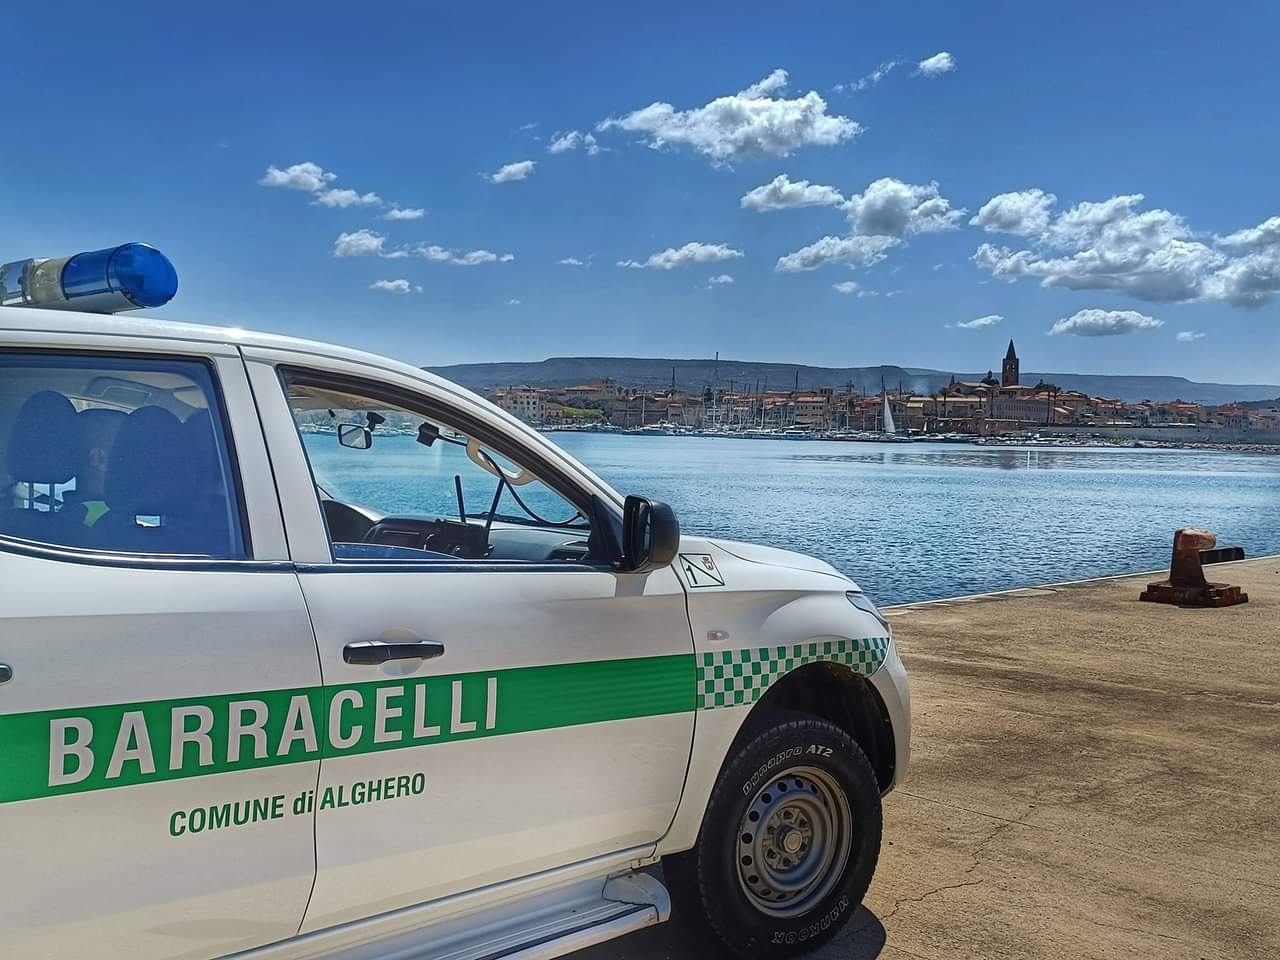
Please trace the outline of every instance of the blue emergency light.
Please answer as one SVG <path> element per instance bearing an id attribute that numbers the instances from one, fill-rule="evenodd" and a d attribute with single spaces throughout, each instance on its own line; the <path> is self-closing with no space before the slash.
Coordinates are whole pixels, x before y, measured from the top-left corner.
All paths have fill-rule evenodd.
<path id="1" fill-rule="evenodd" d="M 172 263 L 159 251 L 145 243 L 127 243 L 117 247 L 82 253 L 63 258 L 21 260 L 0 265 L 0 306 L 21 306 L 109 313 L 164 305 L 176 294 L 178 277 Z"/>

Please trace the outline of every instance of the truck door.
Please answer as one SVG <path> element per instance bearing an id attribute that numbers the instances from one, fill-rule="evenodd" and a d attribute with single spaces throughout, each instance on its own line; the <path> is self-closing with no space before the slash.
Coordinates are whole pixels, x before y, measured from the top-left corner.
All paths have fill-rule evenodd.
<path id="1" fill-rule="evenodd" d="M 6 330 L 0 343 L 0 665 L 0 955 L 16 958 L 212 958 L 292 936 L 299 928 L 314 875 L 312 816 L 293 803 L 315 787 L 319 764 L 306 709 L 319 691 L 318 657 L 299 586 L 287 558 L 269 468 L 242 361 L 234 347 L 211 344 L 192 355 L 192 343 L 85 337 L 54 351 Z"/>
<path id="2" fill-rule="evenodd" d="M 317 882 L 303 930 L 310 931 L 656 842 L 670 825 L 681 794 L 692 737 L 695 682 L 691 640 L 682 587 L 671 569 L 626 576 L 594 561 L 589 501 L 566 480 L 509 448 L 499 453 L 464 439 L 465 410 L 439 395 L 307 369 L 283 370 L 288 401 L 269 354 L 245 353 L 262 414 L 299 574 L 316 631 L 324 676 L 328 738 L 316 795 Z M 502 487 L 486 462 L 517 478 Z"/>

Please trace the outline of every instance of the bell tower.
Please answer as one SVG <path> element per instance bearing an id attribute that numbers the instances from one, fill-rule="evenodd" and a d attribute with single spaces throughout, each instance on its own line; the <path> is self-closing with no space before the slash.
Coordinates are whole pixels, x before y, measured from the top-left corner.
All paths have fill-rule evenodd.
<path id="1" fill-rule="evenodd" d="M 1017 385 L 1020 381 L 1020 367 L 1019 360 L 1016 354 L 1013 341 L 1010 340 L 1007 352 L 1002 364 L 1001 386 L 1008 386 Z"/>

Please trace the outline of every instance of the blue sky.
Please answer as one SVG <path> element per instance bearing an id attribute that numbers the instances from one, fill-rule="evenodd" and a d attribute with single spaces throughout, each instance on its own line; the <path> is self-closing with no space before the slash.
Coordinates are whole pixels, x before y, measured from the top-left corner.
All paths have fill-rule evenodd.
<path id="1" fill-rule="evenodd" d="M 996 366 L 1012 336 L 1028 370 L 1178 374 L 1197 379 L 1280 383 L 1280 125 L 1276 121 L 1278 7 L 1262 3 L 1188 4 L 816 4 L 470 5 L 314 3 L 292 10 L 250 5 L 96 4 L 50 4 L 30 42 L 9 42 L 0 69 L 10 94 L 6 143 L 0 154 L 0 259 L 61 255 L 133 239 L 154 243 L 176 262 L 181 288 L 162 316 L 336 340 L 425 364 L 570 355 L 708 356 L 843 365 L 887 363 L 970 371 Z M 423 212 L 419 219 L 387 219 L 392 209 Z"/>

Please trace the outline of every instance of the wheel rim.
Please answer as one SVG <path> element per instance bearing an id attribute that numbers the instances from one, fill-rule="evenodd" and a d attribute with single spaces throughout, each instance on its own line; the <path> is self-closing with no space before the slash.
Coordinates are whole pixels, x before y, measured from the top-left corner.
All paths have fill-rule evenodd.
<path id="1" fill-rule="evenodd" d="M 735 853 L 740 885 L 755 908 L 776 917 L 792 917 L 805 913 L 829 894 L 844 872 L 852 849 L 853 820 L 845 792 L 829 773 L 810 766 L 797 766 L 778 774 L 757 790 L 740 822 Z"/>

